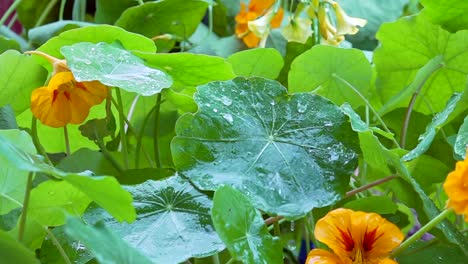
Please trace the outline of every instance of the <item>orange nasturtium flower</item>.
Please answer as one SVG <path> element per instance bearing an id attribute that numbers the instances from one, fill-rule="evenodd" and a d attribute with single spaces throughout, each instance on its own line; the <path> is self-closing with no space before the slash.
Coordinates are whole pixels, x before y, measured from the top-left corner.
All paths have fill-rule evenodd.
<path id="1" fill-rule="evenodd" d="M 95 105 L 100 104 L 108 95 L 108 88 L 98 81 L 90 81 L 80 82 L 76 81 L 72 73 L 68 68 L 65 61 L 57 59 L 41 52 L 34 51 L 28 53 L 40 55 L 53 64 L 54 70 L 50 81 L 47 86 L 41 87 L 34 90 L 31 95 L 31 110 L 34 116 L 44 124 L 51 127 L 62 127 L 68 124 L 80 124 L 85 120 L 89 113 L 90 108 Z"/>
<path id="2" fill-rule="evenodd" d="M 467 154 L 464 161 L 460 161 L 456 163 L 456 169 L 448 174 L 443 186 L 445 191 L 449 198 L 447 205 L 448 208 L 453 208 L 456 213 L 461 215 L 464 214 L 465 216 L 465 221 L 468 222 L 468 148 L 467 150 Z"/>
<path id="3" fill-rule="evenodd" d="M 241 10 L 235 18 L 236 22 L 235 32 L 237 37 L 242 39 L 246 46 L 250 48 L 257 47 L 259 44 L 261 39 L 267 37 L 270 28 L 277 28 L 280 26 L 283 16 L 284 11 L 281 7 L 276 14 L 272 14 L 272 7 L 275 1 L 273 0 L 251 0 L 247 8 L 245 3 L 241 2 Z M 265 18 L 257 21 L 257 23 L 251 23 L 262 17 L 263 15 Z M 261 30 L 251 30 L 253 29 L 261 28 Z M 269 30 L 263 30 L 265 27 Z M 249 21 L 251 25 L 249 29 Z M 262 26 L 257 24 L 262 23 Z"/>
<path id="4" fill-rule="evenodd" d="M 388 258 L 391 251 L 401 244 L 404 236 L 399 228 L 379 215 L 374 213 L 357 212 L 352 210 L 339 208 L 330 212 L 324 217 L 317 222 L 314 233 L 316 238 L 328 246 L 333 252 L 321 249 L 315 249 L 309 252 L 306 264 L 391 264 L 396 262 Z"/>

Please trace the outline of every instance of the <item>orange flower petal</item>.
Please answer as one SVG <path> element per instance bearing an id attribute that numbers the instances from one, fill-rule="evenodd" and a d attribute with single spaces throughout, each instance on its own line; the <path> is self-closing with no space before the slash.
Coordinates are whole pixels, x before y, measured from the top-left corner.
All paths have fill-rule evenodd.
<path id="1" fill-rule="evenodd" d="M 252 33 L 248 33 L 247 35 L 242 38 L 243 42 L 247 45 L 246 46 L 250 48 L 257 47 L 260 41 L 260 38 L 256 36 L 256 35 Z"/>
<path id="2" fill-rule="evenodd" d="M 338 256 L 328 251 L 320 249 L 314 249 L 309 252 L 305 264 L 347 264 L 342 261 Z"/>
<path id="3" fill-rule="evenodd" d="M 274 4 L 275 0 L 251 0 L 249 6 L 249 10 L 250 10 L 259 14 L 260 15 L 261 15 L 270 7 Z"/>
<path id="4" fill-rule="evenodd" d="M 448 175 L 443 185 L 445 191 L 449 198 L 447 205 L 448 208 L 453 208 L 457 214 L 465 214 L 465 221 L 468 221 L 468 154 L 464 161 L 460 161 L 456 163 L 456 169 L 450 173 Z"/>
<path id="5" fill-rule="evenodd" d="M 280 27 L 281 23 L 283 19 L 284 12 L 282 8 L 280 8 L 273 18 L 270 24 L 272 28 L 276 28 Z"/>

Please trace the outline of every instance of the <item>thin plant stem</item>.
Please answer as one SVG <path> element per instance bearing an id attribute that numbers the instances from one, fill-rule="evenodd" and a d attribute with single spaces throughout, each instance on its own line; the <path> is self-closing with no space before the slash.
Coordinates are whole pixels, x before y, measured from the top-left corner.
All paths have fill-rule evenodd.
<path id="1" fill-rule="evenodd" d="M 54 6 L 55 6 L 58 0 L 51 0 L 43 11 L 38 19 L 35 24 L 34 27 L 39 27 L 45 20 Z"/>
<path id="2" fill-rule="evenodd" d="M 352 196 L 363 191 L 365 191 L 378 185 L 382 184 L 398 177 L 397 175 L 391 175 L 375 181 L 373 182 L 360 187 L 352 190 L 346 193 L 345 197 L 347 198 Z"/>
<path id="3" fill-rule="evenodd" d="M 275 221 L 273 225 L 274 225 L 274 235 L 279 237 L 281 235 L 281 231 L 279 221 Z"/>
<path id="4" fill-rule="evenodd" d="M 311 235 L 312 237 L 313 233 L 310 228 L 308 220 L 308 218 L 307 216 L 302 219 L 304 219 L 303 223 L 304 223 L 305 234 L 306 252 L 310 252 L 311 248 L 310 244 L 311 240 Z"/>
<path id="5" fill-rule="evenodd" d="M 61 0 L 60 8 L 59 13 L 59 20 L 62 21 L 64 17 L 64 11 L 67 0 Z"/>
<path id="6" fill-rule="evenodd" d="M 233 258 L 229 259 L 226 263 L 226 264 L 230 264 L 234 263 L 235 259 Z"/>
<path id="7" fill-rule="evenodd" d="M 307 223 L 309 226 L 309 232 L 310 232 L 309 236 L 311 240 L 315 247 L 317 247 L 318 246 L 318 242 L 315 237 L 315 226 L 316 224 L 315 219 L 311 210 L 306 217 Z M 310 245 L 309 246 L 310 248 Z"/>
<path id="8" fill-rule="evenodd" d="M 156 108 L 154 114 L 155 121 L 154 125 L 153 136 L 153 140 L 154 156 L 157 168 L 161 168 L 160 152 L 159 145 L 159 134 L 160 126 L 159 128 L 160 122 L 160 115 L 161 97 L 161 93 L 158 93 L 156 97 Z"/>
<path id="9" fill-rule="evenodd" d="M 65 125 L 64 128 L 64 138 L 65 142 L 66 154 L 68 156 L 70 156 L 71 151 L 70 150 L 70 143 L 68 131 L 67 125 Z"/>
<path id="10" fill-rule="evenodd" d="M 44 229 L 45 229 L 48 235 L 52 241 L 55 247 L 56 247 L 63 259 L 66 264 L 72 264 L 72 263 L 67 255 L 64 250 L 60 243 L 53 233 L 54 232 L 51 232 L 49 228 L 45 227 Z"/>
<path id="11" fill-rule="evenodd" d="M 137 140 L 135 156 L 135 168 L 139 169 L 140 151 L 142 144 L 142 140 L 145 128 L 152 114 L 155 110 L 156 109 L 156 105 L 155 105 L 146 116 L 142 123 L 140 131 L 137 136 Z"/>
<path id="12" fill-rule="evenodd" d="M 119 88 L 116 88 L 117 106 L 119 114 L 119 115 L 120 136 L 122 149 L 121 150 L 123 154 L 124 162 L 124 169 L 128 169 L 129 165 L 128 158 L 128 151 L 127 140 L 125 130 L 125 117 L 123 111 L 123 105 L 122 100 L 121 93 Z"/>
<path id="13" fill-rule="evenodd" d="M 139 5 L 143 5 L 144 3 L 144 1 L 142 0 L 135 0 L 137 1 Z"/>
<path id="14" fill-rule="evenodd" d="M 25 192 L 23 203 L 22 212 L 19 223 L 18 239 L 21 243 L 22 242 L 24 235 L 26 222 L 30 197 L 30 193 L 32 188 L 32 182 L 34 174 L 34 172 L 29 172 Z"/>
<path id="15" fill-rule="evenodd" d="M 10 21 L 7 26 L 7 28 L 11 29 L 13 26 L 18 17 L 18 15 L 19 14 L 15 13 Z"/>
<path id="16" fill-rule="evenodd" d="M 8 18 L 14 11 L 19 4 L 20 4 L 21 0 L 15 0 L 12 4 L 6 11 L 0 19 L 0 26 L 1 26 L 5 23 Z"/>
<path id="17" fill-rule="evenodd" d="M 98 139 L 95 141 L 105 158 L 110 162 L 119 173 L 122 173 L 124 170 L 120 164 L 111 154 L 107 149 L 105 145 L 102 141 L 101 139 Z M 98 138 L 97 135 L 96 138 Z"/>
<path id="18" fill-rule="evenodd" d="M 43 147 L 40 142 L 37 131 L 37 120 L 33 115 L 31 125 L 31 135 L 33 143 L 35 146 L 37 151 L 40 155 L 44 157 L 45 161 L 50 165 L 52 165 L 52 163 L 49 158 Z"/>
<path id="19" fill-rule="evenodd" d="M 385 123 L 377 112 L 372 106 L 368 100 L 351 84 L 349 82 L 342 78 L 338 75 L 334 73 L 335 74 L 332 74 L 333 77 L 339 80 L 345 84 L 355 92 L 363 101 L 369 108 L 373 113 L 375 116 L 379 121 L 386 132 L 394 134 L 389 130 L 389 129 Z M 400 146 L 398 142 L 393 138 L 392 139 L 393 143 L 398 147 Z"/>
<path id="20" fill-rule="evenodd" d="M 217 253 L 213 255 L 212 256 L 213 264 L 220 264 L 220 261 L 218 253 Z"/>
<path id="21" fill-rule="evenodd" d="M 436 226 L 442 221 L 452 212 L 452 208 L 446 208 L 438 215 L 430 221 L 425 225 L 423 226 L 415 233 L 401 244 L 396 250 L 392 252 L 391 257 L 393 258 L 399 255 L 405 250 L 412 244 L 421 238 L 423 235 Z"/>

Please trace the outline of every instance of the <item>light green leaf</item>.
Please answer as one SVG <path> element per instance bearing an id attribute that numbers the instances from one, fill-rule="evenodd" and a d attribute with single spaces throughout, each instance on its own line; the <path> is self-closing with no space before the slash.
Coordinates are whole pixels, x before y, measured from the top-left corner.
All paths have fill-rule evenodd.
<path id="1" fill-rule="evenodd" d="M 1 35 L 0 36 L 0 54 L 10 49 L 20 51 L 21 49 L 19 43 L 12 39 L 7 38 Z"/>
<path id="2" fill-rule="evenodd" d="M 138 2 L 134 0 L 96 0 L 96 5 L 95 22 L 98 23 L 109 24 L 113 24 L 121 15 L 127 8 L 134 6 L 138 4 Z"/>
<path id="3" fill-rule="evenodd" d="M 138 34 L 132 33 L 118 27 L 107 25 L 98 25 L 94 26 L 89 26 L 81 28 L 65 31 L 58 36 L 51 39 L 37 49 L 52 56 L 59 58 L 63 57 L 60 51 L 61 47 L 83 42 L 97 43 L 101 42 L 112 43 L 117 41 L 126 49 L 131 51 L 154 52 L 156 51 L 156 46 L 152 40 Z"/>
<path id="4" fill-rule="evenodd" d="M 17 115 L 30 107 L 30 97 L 32 90 L 43 86 L 47 75 L 46 70 L 39 65 L 34 59 L 26 55 L 23 55 L 16 51 L 10 50 L 0 55 L 0 106 L 10 104 Z"/>
<path id="5" fill-rule="evenodd" d="M 283 263 L 281 244 L 278 238 L 271 236 L 265 224 L 261 215 L 243 194 L 236 190 L 228 186 L 223 186 L 216 191 L 214 196 L 212 217 L 215 228 L 231 254 L 235 259 L 248 264 L 269 263 L 267 264 Z"/>
<path id="6" fill-rule="evenodd" d="M 6 260 L 10 263 L 33 264 L 39 264 L 40 262 L 35 258 L 35 254 L 19 242 L 14 239 L 8 234 L 2 230 L 0 230 L 0 255 L 2 260 Z"/>
<path id="7" fill-rule="evenodd" d="M 374 52 L 374 60 L 377 71 L 377 77 L 376 84 L 382 103 L 387 102 L 413 82 L 417 72 L 430 61 L 437 56 L 443 56 L 443 67 L 434 69 L 431 77 L 427 79 L 418 96 L 414 105 L 414 110 L 426 114 L 442 111 L 446 103 L 453 93 L 463 91 L 465 87 L 466 77 L 468 73 L 468 42 L 464 41 L 468 38 L 468 31 L 466 30 L 451 34 L 438 26 L 433 25 L 423 17 L 421 15 L 402 18 L 394 22 L 382 25 L 376 37 L 381 41 L 381 46 Z M 411 98 L 401 101 L 394 107 L 407 107 Z"/>
<path id="8" fill-rule="evenodd" d="M 229 80 L 235 77 L 232 66 L 223 58 L 201 54 L 183 53 L 163 53 L 159 54 L 136 52 L 134 54 L 141 58 L 150 66 L 162 70 L 172 77 L 174 81 L 174 87 L 178 88 L 190 86 L 198 86 L 213 81 Z"/>
<path id="9" fill-rule="evenodd" d="M 138 220 L 130 224 L 121 224 L 106 220 L 106 224 L 128 243 L 142 251 L 147 256 L 156 263 L 179 263 L 191 257 L 206 257 L 224 249 L 224 245 L 213 229 L 210 214 L 212 203 L 208 197 L 195 189 L 187 180 L 175 176 L 161 181 L 150 180 L 138 185 L 124 187 L 134 196 L 134 204 L 138 214 Z M 87 213 L 88 218 L 100 219 L 104 216 L 100 210 L 92 210 Z"/>
<path id="10" fill-rule="evenodd" d="M 60 5 L 57 0 L 49 12 L 45 14 L 44 11 L 51 2 L 48 0 L 22 0 L 16 9 L 18 14 L 18 18 L 21 23 L 27 30 L 36 26 L 38 20 L 43 14 L 45 15 L 43 23 L 48 23 L 57 19 L 59 11 L 59 7 Z"/>
<path id="11" fill-rule="evenodd" d="M 44 226 L 59 226 L 65 224 L 66 220 L 66 215 L 81 216 L 92 201 L 82 192 L 69 183 L 65 181 L 48 180 L 43 182 L 33 189 L 31 190 L 30 203 L 28 207 L 28 217 L 32 217 L 40 224 Z"/>
<path id="12" fill-rule="evenodd" d="M 131 195 L 121 187 L 114 177 L 106 176 L 91 176 L 89 172 L 77 173 L 67 173 L 55 168 L 44 162 L 41 156 L 32 154 L 23 148 L 17 147 L 9 140 L 4 136 L 0 134 L 0 163 L 20 170 L 35 172 L 41 172 L 66 181 L 81 191 L 94 201 L 105 209 L 119 221 L 124 220 L 128 222 L 134 221 L 136 216 L 133 206 L 131 205 L 132 199 Z M 101 191 L 106 189 L 106 193 Z M 30 141 L 32 139 L 26 138 Z"/>
<path id="13" fill-rule="evenodd" d="M 65 228 L 65 232 L 69 235 L 83 243 L 95 256 L 100 263 L 105 264 L 113 264 L 117 263 L 122 264 L 131 264 L 135 263 L 142 264 L 151 264 L 152 262 L 146 257 L 134 248 L 129 245 L 115 234 L 101 222 L 93 226 L 83 224 L 79 219 L 73 218 L 68 218 Z"/>
<path id="14" fill-rule="evenodd" d="M 466 155 L 468 146 L 468 116 L 466 116 L 463 123 L 460 128 L 456 139 L 454 148 L 455 154 L 459 156 L 463 159 L 466 159 Z"/>
<path id="15" fill-rule="evenodd" d="M 379 214 L 395 214 L 398 209 L 397 205 L 390 197 L 386 196 L 372 196 L 368 197 L 365 197 L 354 200 L 343 205 L 344 208 L 348 208 L 357 211 L 371 212 Z"/>
<path id="16" fill-rule="evenodd" d="M 248 77 L 258 76 L 273 79 L 277 78 L 284 64 L 283 59 L 281 55 L 276 49 L 270 48 L 260 48 L 256 49 L 251 49 L 238 52 L 233 54 L 227 58 L 227 61 L 232 64 L 234 71 L 237 76 Z"/>
<path id="17" fill-rule="evenodd" d="M 289 218 L 297 218 L 302 216 L 313 208 L 329 205 L 340 199 L 349 183 L 349 177 L 355 167 L 357 155 L 354 151 L 357 139 L 345 117 L 337 107 L 322 97 L 310 94 L 297 94 L 290 96 L 279 83 L 258 77 L 247 79 L 238 77 L 231 81 L 210 83 L 199 87 L 194 99 L 200 108 L 196 114 L 186 114 L 178 120 L 176 127 L 177 136 L 173 139 L 171 146 L 174 162 L 180 173 L 188 177 L 200 188 L 206 190 L 216 190 L 220 185 L 227 184 L 232 186 L 246 194 L 255 206 L 271 214 L 283 215 Z"/>
<path id="18" fill-rule="evenodd" d="M 29 173 L 7 166 L 2 166 L 0 169 L 0 215 L 6 214 L 10 212 L 11 210 L 22 207 L 27 180 L 27 174 Z"/>
<path id="19" fill-rule="evenodd" d="M 198 25 L 201 21 L 206 11 L 208 5 L 205 1 L 197 0 L 163 0 L 165 1 L 150 2 L 137 6 L 129 8 L 125 11 L 115 23 L 115 25 L 132 32 L 138 33 L 151 38 L 165 34 L 169 34 L 173 36 L 170 40 L 157 40 L 156 45 L 162 50 L 170 50 L 175 43 L 175 39 L 184 40 L 189 38 L 195 31 Z"/>
<path id="20" fill-rule="evenodd" d="M 329 46 L 317 45 L 300 55 L 292 62 L 288 78 L 289 86 L 289 91 L 293 93 L 304 92 L 312 92 L 323 96 L 329 99 L 335 104 L 340 105 L 346 102 L 355 107 L 365 104 L 357 92 L 367 97 L 372 74 L 371 66 L 369 62 L 362 51 L 355 49 L 346 49 Z"/>
<path id="21" fill-rule="evenodd" d="M 441 25 L 449 31 L 454 32 L 461 30 L 468 29 L 468 18 L 465 16 L 468 11 L 468 2 L 464 1 L 452 0 L 437 1 L 439 0 L 420 0 L 420 2 L 424 7 L 422 13 L 430 19 L 434 24 Z"/>
<path id="22" fill-rule="evenodd" d="M 458 102 L 462 96 L 461 92 L 460 94 L 456 94 L 450 98 L 444 110 L 440 113 L 436 114 L 432 121 L 426 128 L 425 133 L 420 136 L 420 141 L 416 147 L 408 153 L 402 157 L 402 161 L 408 161 L 413 159 L 419 156 L 425 152 L 429 148 L 437 133 L 445 123 L 450 115 L 453 111 Z"/>
<path id="23" fill-rule="evenodd" d="M 160 92 L 163 89 L 171 86 L 172 82 L 171 78 L 163 72 L 145 66 L 142 60 L 125 50 L 114 47 L 104 42 L 96 44 L 88 43 L 80 43 L 64 47 L 60 50 L 67 60 L 67 64 L 78 81 L 88 81 L 97 80 L 106 85 L 118 87 L 128 91 L 147 96 L 153 95 Z"/>

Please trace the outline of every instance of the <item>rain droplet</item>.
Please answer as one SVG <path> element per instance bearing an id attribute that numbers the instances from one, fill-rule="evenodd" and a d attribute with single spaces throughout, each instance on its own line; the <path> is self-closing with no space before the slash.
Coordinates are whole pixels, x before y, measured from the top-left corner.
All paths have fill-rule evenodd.
<path id="1" fill-rule="evenodd" d="M 329 121 L 325 121 L 324 125 L 325 127 L 329 127 L 333 126 L 333 122 Z"/>
<path id="2" fill-rule="evenodd" d="M 225 120 L 227 120 L 231 125 L 233 122 L 233 118 L 231 114 L 226 114 L 228 113 L 222 115 Z"/>
<path id="3" fill-rule="evenodd" d="M 307 110 L 307 106 L 305 103 L 304 105 L 299 102 L 297 104 L 297 110 L 299 113 L 303 113 Z"/>
<path id="4" fill-rule="evenodd" d="M 270 103 L 273 107 L 276 103 L 273 99 Z"/>
<path id="5" fill-rule="evenodd" d="M 228 106 L 232 105 L 232 100 L 229 98 L 225 96 L 223 96 L 221 97 L 221 101 L 224 105 Z"/>
<path id="6" fill-rule="evenodd" d="M 214 108 L 213 110 L 215 113 L 218 112 L 218 109 Z"/>

